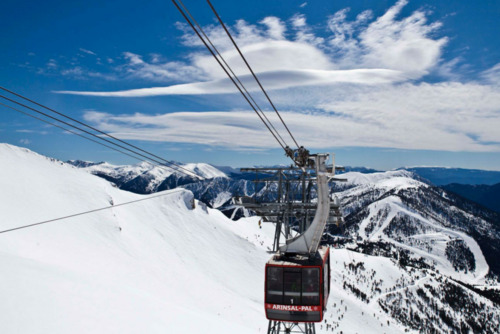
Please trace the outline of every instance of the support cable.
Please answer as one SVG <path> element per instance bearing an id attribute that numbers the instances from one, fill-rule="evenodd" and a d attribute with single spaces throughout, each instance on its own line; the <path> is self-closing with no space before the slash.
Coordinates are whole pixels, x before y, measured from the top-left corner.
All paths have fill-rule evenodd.
<path id="1" fill-rule="evenodd" d="M 26 97 L 22 95 L 12 91 L 4 87 L 0 86 L 0 90 L 1 89 L 14 95 L 30 102 L 52 112 L 72 121 L 84 126 L 90 129 L 124 144 L 135 149 L 161 160 L 170 165 L 175 166 L 199 177 L 199 176 L 194 173 L 175 163 L 164 159 L 150 152 L 144 150 L 134 145 L 124 141 L 98 129 L 75 119 L 62 113 L 41 104 Z"/>
<path id="2" fill-rule="evenodd" d="M 142 161 L 144 160 L 140 158 L 133 155 L 117 149 L 115 148 L 88 137 L 69 129 L 63 127 L 51 122 L 45 120 L 39 117 L 35 116 L 23 111 L 13 107 L 0 102 L 0 105 L 6 107 L 23 114 L 29 117 L 36 119 L 52 126 L 56 127 L 73 134 L 81 137 L 85 139 L 108 148 L 138 160 Z M 158 165 L 153 163 L 155 166 L 162 167 L 170 168 L 170 167 L 162 165 Z"/>
<path id="3" fill-rule="evenodd" d="M 31 110 L 46 117 L 47 117 L 64 124 L 78 130 L 108 143 L 119 147 L 125 150 L 135 154 L 144 158 L 150 161 L 153 161 L 160 165 L 164 166 L 173 170 L 179 172 L 188 176 L 194 176 L 201 180 L 201 179 L 205 179 L 204 178 L 186 169 L 190 174 L 174 168 L 163 163 L 159 161 L 145 155 L 137 152 L 121 145 L 113 142 L 105 138 L 99 136 L 86 130 L 47 114 L 43 112 L 19 102 L 4 96 L 0 94 L 0 98 L 2 98 L 12 102 L 18 105 Z M 162 159 L 163 160 L 167 162 L 166 160 Z"/>
<path id="4" fill-rule="evenodd" d="M 13 228 L 1 231 L 0 230 L 0 234 L 10 232 L 35 226 L 49 223 L 62 220 L 67 219 L 92 213 L 108 209 L 122 206 L 143 201 L 172 194 L 179 191 L 184 191 L 184 189 L 176 191 L 173 191 L 159 195 L 152 196 L 145 198 L 140 199 L 122 203 L 105 207 L 87 211 L 70 215 L 52 219 L 44 221 L 26 225 Z"/>
<path id="5" fill-rule="evenodd" d="M 286 152 L 285 146 L 280 142 L 276 135 L 258 112 L 249 99 L 244 93 L 243 91 L 232 77 L 225 67 L 223 66 L 221 62 L 217 57 L 213 50 L 209 46 L 205 40 L 202 37 L 191 21 L 189 19 L 184 12 L 177 3 L 176 0 L 172 0 L 172 1 L 184 18 L 195 32 L 200 39 L 216 60 L 233 83 L 238 89 L 245 99 L 250 105 L 255 112 L 271 133 L 276 140 L 285 151 Z"/>
<path id="6" fill-rule="evenodd" d="M 271 122 L 252 96 L 247 90 L 243 83 L 240 81 L 239 77 L 235 74 L 230 66 L 206 34 L 203 29 L 189 11 L 183 4 L 182 0 L 178 0 L 183 9 L 184 9 L 190 18 L 216 53 L 220 58 L 224 64 L 231 73 L 232 75 L 243 89 L 253 103 L 280 139 L 284 146 L 288 146 L 285 141 Z"/>
<path id="7" fill-rule="evenodd" d="M 298 149 L 300 147 L 288 127 L 285 123 L 277 109 L 274 105 L 267 93 L 260 82 L 260 81 L 254 72 L 241 51 L 227 28 L 215 9 L 209 0 L 207 2 L 216 16 L 223 28 L 235 47 L 248 68 L 258 84 L 264 94 L 276 113 L 296 145 Z"/>

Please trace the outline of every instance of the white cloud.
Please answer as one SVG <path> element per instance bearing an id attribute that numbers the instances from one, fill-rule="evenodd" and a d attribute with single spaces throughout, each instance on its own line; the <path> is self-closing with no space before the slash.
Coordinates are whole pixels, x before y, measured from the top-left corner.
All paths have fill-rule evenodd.
<path id="1" fill-rule="evenodd" d="M 500 63 L 498 63 L 491 68 L 485 71 L 481 74 L 482 78 L 493 85 L 500 86 Z"/>
<path id="2" fill-rule="evenodd" d="M 317 36 L 304 15 L 296 14 L 287 22 L 271 16 L 254 25 L 241 20 L 230 28 L 238 44 L 280 110 L 287 109 L 294 111 L 283 112 L 285 120 L 300 143 L 311 148 L 329 148 L 335 146 L 355 146 L 460 151 L 500 151 L 500 63 L 482 73 L 477 82 L 458 82 L 454 72 L 461 62 L 460 57 L 446 62 L 441 58 L 447 37 L 436 37 L 440 22 L 428 22 L 426 13 L 420 9 L 404 17 L 401 12 L 407 1 L 400 0 L 380 17 L 374 19 L 372 11 L 360 12 L 352 21 L 348 20 L 349 9 L 341 10 L 329 17 L 326 26 L 329 32 L 328 36 Z M 253 112 L 243 111 L 225 112 L 211 111 L 192 113 L 173 113 L 155 116 L 140 114 L 114 116 L 96 112 L 86 112 L 86 118 L 101 128 L 125 139 L 195 143 L 232 148 L 264 149 L 277 144 Z M 130 97 L 165 95 L 233 94 L 237 92 L 213 58 L 200 48 L 200 42 L 186 29 L 182 42 L 193 50 L 184 62 L 170 62 L 154 57 L 148 63 L 141 55 L 126 53 L 127 64 L 123 66 L 129 76 L 154 81 L 178 81 L 168 86 L 109 92 L 59 92 L 69 94 Z M 257 87 L 223 30 L 216 26 L 206 26 L 206 32 L 250 91 L 256 91 Z M 430 73 L 456 82 L 425 83 L 416 80 Z"/>
<path id="3" fill-rule="evenodd" d="M 291 23 L 294 28 L 298 28 L 305 27 L 306 25 L 306 20 L 305 15 L 301 14 L 296 14 L 290 19 Z"/>
<path id="4" fill-rule="evenodd" d="M 259 23 L 266 25 L 268 28 L 268 36 L 273 39 L 279 40 L 284 39 L 284 33 L 286 29 L 285 25 L 279 18 L 275 17 L 266 17 Z"/>
<path id="5" fill-rule="evenodd" d="M 49 60 L 46 65 L 47 69 L 49 70 L 53 70 L 59 67 L 58 66 L 58 65 L 56 60 L 54 59 L 49 59 Z"/>
<path id="6" fill-rule="evenodd" d="M 407 4 L 407 0 L 400 0 L 396 5 L 391 8 L 382 16 L 372 23 L 360 34 L 361 44 L 365 49 L 364 60 L 366 64 L 376 67 L 382 66 L 388 68 L 405 71 L 413 74 L 417 77 L 427 74 L 431 68 L 435 66 L 439 60 L 444 46 L 447 42 L 447 38 L 433 39 L 428 36 L 437 30 L 441 25 L 439 22 L 428 24 L 424 11 L 416 11 L 409 16 L 398 21 L 396 18 L 400 13 L 403 6 Z"/>
<path id="7" fill-rule="evenodd" d="M 307 24 L 305 15 L 301 14 L 295 14 L 290 20 L 292 26 L 295 31 L 295 36 L 294 40 L 296 43 L 307 44 L 316 48 L 320 48 L 322 44 L 323 44 L 325 40 L 323 37 L 319 37 L 314 34 L 312 30 Z"/>
<path id="8" fill-rule="evenodd" d="M 292 71 L 288 70 L 265 72 L 259 75 L 260 80 L 268 90 L 289 88 L 297 86 L 296 83 L 300 81 L 300 86 L 308 86 L 327 85 L 337 83 L 346 83 L 371 85 L 401 81 L 406 79 L 403 73 L 398 71 L 381 69 L 358 69 L 356 70 L 298 70 Z M 167 95 L 193 95 L 216 94 L 230 94 L 235 92 L 235 88 L 229 79 L 220 79 L 207 82 L 174 85 L 166 87 L 145 88 L 121 91 L 107 92 L 88 92 L 58 91 L 56 93 L 88 96 L 119 97 L 137 97 Z M 260 91 L 260 89 L 255 83 L 251 75 L 240 76 L 240 79 L 250 92 Z"/>
<path id="9" fill-rule="evenodd" d="M 17 130 L 16 131 L 16 132 L 21 133 L 35 133 L 45 135 L 49 133 L 46 131 L 41 131 L 25 129 L 19 129 Z"/>
<path id="10" fill-rule="evenodd" d="M 365 86 L 361 89 L 343 86 L 335 98 L 314 106 L 316 111 L 302 112 L 281 111 L 283 118 L 300 144 L 312 149 L 323 149 L 342 146 L 381 147 L 434 150 L 496 152 L 500 151 L 499 115 L 500 111 L 500 90 L 478 84 L 445 83 L 441 84 L 412 84 L 406 83 L 401 85 Z M 263 149 L 280 147 L 255 114 L 248 111 L 230 111 L 226 112 L 184 112 L 155 115 L 136 114 L 115 116 L 97 112 L 87 112 L 84 118 L 100 128 L 124 139 L 193 143 L 236 149 L 241 147 Z M 266 113 L 288 143 L 292 144 L 274 113 Z M 326 87 L 319 93 L 328 94 Z"/>
<path id="11" fill-rule="evenodd" d="M 360 34 L 362 28 L 366 29 L 366 24 L 372 17 L 372 12 L 367 10 L 357 15 L 356 20 L 351 22 L 346 20 L 347 14 L 351 9 L 347 8 L 341 10 L 330 16 L 327 22 L 327 26 L 332 35 L 327 41 L 328 45 L 338 57 L 337 63 L 341 66 L 346 67 L 360 66 L 365 66 L 362 61 L 364 52 L 359 40 L 356 36 Z"/>
<path id="12" fill-rule="evenodd" d="M 500 133 L 498 129 L 500 122 L 500 90 L 489 86 L 471 83 L 467 84 L 458 83 L 416 84 L 405 84 L 393 86 L 368 88 L 346 95 L 344 99 L 323 104 L 318 107 L 353 120 L 358 124 L 362 124 L 365 132 L 369 132 L 372 139 L 379 145 L 391 139 L 393 143 L 387 147 L 438 150 L 461 151 L 500 151 Z"/>
<path id="13" fill-rule="evenodd" d="M 92 55 L 96 56 L 97 54 L 94 52 L 90 50 L 82 48 L 79 48 L 80 51 L 90 55 Z"/>
<path id="14" fill-rule="evenodd" d="M 21 139 L 19 142 L 22 144 L 27 145 L 31 144 L 31 141 L 27 139 Z"/>
<path id="15" fill-rule="evenodd" d="M 229 28 L 242 51 L 256 73 L 263 76 L 267 73 L 280 73 L 274 80 L 286 80 L 297 75 L 297 71 L 324 71 L 322 76 L 327 75 L 333 78 L 330 82 L 338 82 L 345 77 L 345 83 L 353 83 L 352 76 L 331 72 L 335 70 L 365 71 L 376 68 L 378 72 L 399 73 L 393 77 L 393 82 L 418 78 L 426 74 L 439 62 L 442 49 L 446 43 L 446 38 L 434 39 L 429 36 L 439 28 L 439 23 L 427 23 L 425 12 L 415 11 L 409 16 L 398 19 L 402 8 L 408 1 L 400 0 L 383 15 L 373 21 L 373 13 L 367 10 L 357 15 L 354 21 L 347 21 L 348 8 L 337 12 L 328 19 L 327 26 L 331 34 L 326 38 L 316 35 L 303 14 L 296 14 L 288 22 L 292 27 L 292 31 L 287 34 L 287 23 L 276 17 L 266 17 L 257 25 L 250 24 L 243 20 L 238 20 L 235 25 Z M 175 81 L 192 83 L 147 89 L 133 90 L 128 94 L 124 92 L 109 93 L 97 92 L 96 96 L 146 96 L 149 91 L 152 95 L 171 94 L 197 94 L 220 93 L 226 75 L 207 51 L 194 51 L 186 57 L 189 61 L 172 61 L 160 62 L 160 57 L 154 55 L 150 63 L 140 55 L 125 51 L 124 57 L 128 62 L 119 68 L 128 76 L 155 82 Z M 249 72 L 221 26 L 209 25 L 203 29 L 217 47 L 234 72 L 244 77 Z M 183 43 L 190 48 L 198 48 L 202 45 L 197 36 L 190 32 L 184 24 L 177 25 L 184 32 Z M 281 89 L 294 86 L 311 85 L 311 80 L 294 80 L 271 85 L 266 89 Z M 372 84 L 376 81 L 365 75 L 365 81 L 355 80 L 359 84 Z M 318 84 L 329 83 L 322 80 L 318 80 Z M 90 91 L 78 94 L 92 95 Z M 291 75 L 285 75 L 283 71 L 289 71 Z M 284 39 L 288 35 L 292 39 Z"/>
<path id="16" fill-rule="evenodd" d="M 120 67 L 125 71 L 126 76 L 139 78 L 154 81 L 170 81 L 174 80 L 181 81 L 189 81 L 195 78 L 199 79 L 203 77 L 203 72 L 197 67 L 180 62 L 169 62 L 161 63 L 158 55 L 152 55 L 151 62 L 144 61 L 142 56 L 129 52 L 124 52 L 123 57 L 128 62 Z"/>

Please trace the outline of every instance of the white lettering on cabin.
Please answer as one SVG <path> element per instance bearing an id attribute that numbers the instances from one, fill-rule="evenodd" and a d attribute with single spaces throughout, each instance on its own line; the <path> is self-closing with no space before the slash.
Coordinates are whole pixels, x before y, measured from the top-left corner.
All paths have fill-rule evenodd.
<path id="1" fill-rule="evenodd" d="M 313 311 L 313 308 L 310 306 L 306 306 L 286 305 L 281 305 L 273 304 L 272 308 L 273 310 L 292 311 L 296 311 L 309 312 Z"/>

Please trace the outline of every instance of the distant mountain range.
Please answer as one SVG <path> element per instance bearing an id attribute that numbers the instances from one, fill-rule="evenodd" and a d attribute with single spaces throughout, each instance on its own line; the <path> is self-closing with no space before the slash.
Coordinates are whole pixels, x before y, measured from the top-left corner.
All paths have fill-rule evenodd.
<path id="1" fill-rule="evenodd" d="M 407 237 L 408 232 L 401 226 L 407 226 L 410 232 L 434 230 L 436 228 L 418 227 L 436 224 L 442 225 L 439 229 L 446 228 L 460 229 L 464 232 L 473 235 L 482 230 L 493 231 L 500 218 L 495 213 L 471 203 L 466 199 L 447 192 L 426 182 L 422 175 L 428 175 L 435 172 L 433 179 L 441 178 L 441 173 L 450 174 L 447 168 L 419 168 L 415 171 L 402 170 L 379 172 L 361 167 L 346 167 L 347 172 L 341 175 L 349 182 L 336 184 L 331 192 L 336 192 L 342 201 L 347 228 L 357 232 L 351 232 L 351 238 L 362 240 L 378 241 L 381 231 L 375 238 L 370 232 L 376 228 L 376 224 L 384 225 L 383 221 L 387 220 L 388 213 L 382 211 L 391 209 L 398 212 L 382 230 L 386 231 L 393 230 Z M 229 167 L 223 168 L 224 172 L 213 166 L 203 163 L 182 165 L 185 168 L 199 173 L 206 178 L 201 181 L 178 172 L 166 170 L 145 162 L 134 165 L 116 166 L 101 162 L 96 164 L 75 160 L 68 163 L 115 183 L 120 189 L 145 194 L 181 187 L 192 191 L 195 197 L 211 207 L 219 209 L 232 219 L 237 219 L 250 213 L 232 203 L 233 196 L 249 196 L 254 194 L 255 190 L 253 181 L 255 173 L 245 173 Z M 500 254 L 500 230 L 492 241 L 487 233 L 481 233 L 477 236 L 486 254 Z M 488 256 L 493 271 L 500 275 L 500 266 Z M 473 225 L 470 219 L 465 223 L 467 214 L 462 212 L 472 212 L 478 221 Z M 377 214 L 369 214 L 371 206 L 375 206 Z M 412 211 L 418 212 L 420 219 L 408 213 Z M 388 199 L 395 197 L 395 203 L 386 203 Z M 447 238 L 462 239 L 454 234 L 451 238 L 446 232 Z M 483 229 L 478 229 L 478 225 L 489 224 Z M 270 200 L 273 196 L 272 190 L 267 195 Z M 376 202 L 383 200 L 382 209 Z M 459 170 L 459 174 L 466 174 L 466 170 Z M 356 196 L 352 195 L 352 189 L 356 189 Z M 478 170 L 470 174 L 479 175 Z M 367 219 L 369 223 L 358 223 Z M 401 204 L 407 209 L 401 211 Z M 419 243 L 428 244 L 420 239 Z M 426 223 L 418 223 L 422 219 Z M 336 232 L 333 226 L 332 234 Z"/>
<path id="2" fill-rule="evenodd" d="M 500 183 L 500 171 L 491 171 L 471 169 L 436 167 L 406 167 L 401 169 L 407 170 L 415 173 L 421 177 L 429 181 L 433 184 L 439 186 L 453 183 L 475 185 L 483 184 L 490 185 Z"/>
<path id="3" fill-rule="evenodd" d="M 452 183 L 447 185 L 442 186 L 443 189 L 447 190 L 480 204 L 490 209 L 495 211 L 500 212 L 500 183 L 492 185 L 472 185 Z"/>

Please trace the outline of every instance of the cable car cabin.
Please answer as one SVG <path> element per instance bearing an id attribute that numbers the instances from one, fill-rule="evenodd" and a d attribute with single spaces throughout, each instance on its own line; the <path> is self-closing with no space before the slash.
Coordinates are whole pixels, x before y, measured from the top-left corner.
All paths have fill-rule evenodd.
<path id="1" fill-rule="evenodd" d="M 267 319 L 271 320 L 293 322 L 322 322 L 324 310 L 325 312 L 330 289 L 330 272 L 329 247 L 320 247 L 317 253 L 312 259 L 305 256 L 297 255 L 292 257 L 280 255 L 276 255 L 267 262 L 266 267 L 265 292 L 265 309 Z"/>

